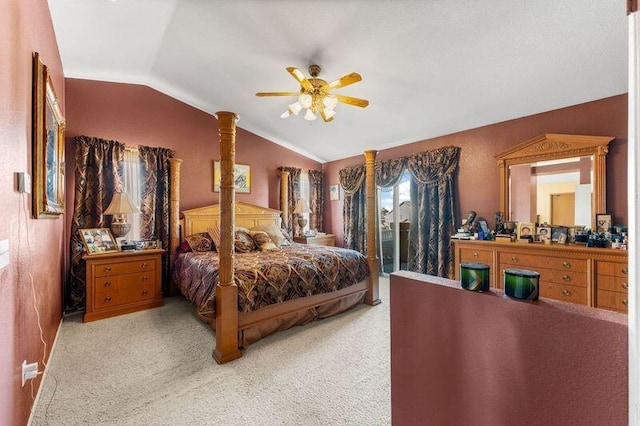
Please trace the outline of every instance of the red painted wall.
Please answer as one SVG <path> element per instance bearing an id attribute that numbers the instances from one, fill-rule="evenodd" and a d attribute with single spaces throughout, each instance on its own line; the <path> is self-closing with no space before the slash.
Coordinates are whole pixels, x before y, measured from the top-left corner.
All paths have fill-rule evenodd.
<path id="1" fill-rule="evenodd" d="M 479 217 L 484 217 L 493 229 L 495 212 L 499 210 L 499 171 L 494 156 L 499 153 L 517 144 L 544 133 L 559 133 L 612 136 L 616 138 L 610 145 L 607 161 L 607 200 L 608 212 L 613 214 L 615 224 L 627 224 L 627 95 L 620 95 L 592 102 L 521 118 L 379 151 L 377 159 L 382 160 L 400 157 L 449 145 L 461 146 L 461 154 L 458 178 L 458 190 L 461 212 L 464 217 L 469 210 L 475 210 Z M 325 208 L 326 228 L 336 235 L 337 244 L 342 245 L 343 233 L 343 201 L 327 201 Z M 364 155 L 326 163 L 324 167 L 327 185 L 339 183 L 339 170 L 347 166 L 364 163 Z M 326 200 L 330 196 L 327 187 Z"/>
<path id="2" fill-rule="evenodd" d="M 462 290 L 458 282 L 416 274 L 402 272 L 391 275 L 390 294 L 391 340 L 391 392 L 392 424 L 397 425 L 475 425 L 480 426 L 523 425 L 627 425 L 628 348 L 626 315 L 544 299 L 537 302 L 516 301 L 503 297 L 501 292 L 476 293 Z"/>
<path id="3" fill-rule="evenodd" d="M 15 172 L 27 172 L 31 174 L 32 96 L 32 54 L 36 51 L 40 53 L 43 63 L 49 66 L 53 83 L 64 110 L 65 88 L 61 61 L 46 0 L 3 1 L 0 16 L 0 50 L 2 57 L 0 64 L 0 144 L 2 159 L 0 163 L 0 240 L 9 239 L 10 265 L 0 270 L 0 425 L 22 425 L 27 423 L 33 402 L 31 384 L 21 387 L 21 364 L 24 359 L 29 363 L 38 361 L 42 372 L 43 345 L 40 340 L 29 275 L 32 274 L 47 350 L 47 358 L 62 316 L 61 282 L 64 259 L 64 218 L 32 220 L 30 196 L 21 195 L 16 191 Z M 41 376 L 32 382 L 34 396 L 40 384 Z"/>

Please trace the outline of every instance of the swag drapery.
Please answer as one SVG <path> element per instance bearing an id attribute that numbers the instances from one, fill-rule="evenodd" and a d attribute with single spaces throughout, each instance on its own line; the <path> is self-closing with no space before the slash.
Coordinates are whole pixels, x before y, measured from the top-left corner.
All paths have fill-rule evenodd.
<path id="1" fill-rule="evenodd" d="M 455 183 L 460 147 L 450 146 L 401 158 L 375 162 L 376 185 L 380 187 L 392 187 L 398 183 L 405 168 L 412 176 L 411 185 L 412 215 L 410 230 L 408 269 L 411 271 L 445 277 L 453 277 L 453 249 L 450 243 L 450 236 L 455 233 L 455 215 L 457 211 L 457 201 L 455 191 Z M 340 183 L 345 191 L 344 210 L 344 246 L 365 253 L 365 211 L 364 164 L 340 170 Z"/>
<path id="2" fill-rule="evenodd" d="M 72 221 L 70 249 L 70 270 L 68 282 L 65 292 L 65 311 L 77 310 L 85 305 L 85 272 L 82 260 L 83 244 L 77 229 L 104 227 L 109 227 L 111 223 L 111 216 L 104 216 L 103 212 L 108 206 L 114 193 L 123 191 L 124 161 L 125 145 L 119 142 L 84 136 L 75 137 L 76 145 L 75 186 L 74 209 Z M 162 247 L 168 250 L 169 246 L 168 218 L 169 212 L 169 168 L 167 159 L 173 157 L 173 150 L 140 146 L 138 149 L 142 166 L 141 238 L 149 238 L 154 235 L 161 241 Z M 167 278 L 169 255 L 163 257 L 163 293 L 168 294 L 169 282 Z"/>
<path id="3" fill-rule="evenodd" d="M 288 216 L 284 225 L 287 231 L 292 235 L 299 235 L 299 226 L 297 222 L 293 220 L 293 212 L 297 203 L 300 199 L 300 179 L 301 169 L 299 168 L 286 166 L 282 166 L 277 169 L 280 171 L 285 171 L 289 172 L 289 178 L 287 186 L 288 198 Z"/>

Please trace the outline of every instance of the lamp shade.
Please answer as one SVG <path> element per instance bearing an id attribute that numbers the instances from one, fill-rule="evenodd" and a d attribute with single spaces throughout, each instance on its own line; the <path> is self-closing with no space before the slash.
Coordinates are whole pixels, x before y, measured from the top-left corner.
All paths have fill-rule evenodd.
<path id="1" fill-rule="evenodd" d="M 130 214 L 135 213 L 140 213 L 139 207 L 134 204 L 130 198 L 127 193 L 120 192 L 114 194 L 110 204 L 107 208 L 103 213 L 105 215 Z"/>
<path id="2" fill-rule="evenodd" d="M 299 200 L 298 200 L 293 211 L 294 214 L 300 214 L 309 213 L 311 212 L 310 208 L 306 199 L 301 199 Z"/>

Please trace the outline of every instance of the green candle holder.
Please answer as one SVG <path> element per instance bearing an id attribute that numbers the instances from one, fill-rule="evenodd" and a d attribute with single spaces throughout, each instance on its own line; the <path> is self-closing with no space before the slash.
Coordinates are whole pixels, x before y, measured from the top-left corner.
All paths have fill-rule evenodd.
<path id="1" fill-rule="evenodd" d="M 461 285 L 465 290 L 480 292 L 489 290 L 489 273 L 490 269 L 489 265 L 478 263 L 460 263 L 460 269 Z"/>
<path id="2" fill-rule="evenodd" d="M 539 292 L 539 282 L 540 274 L 534 271 L 517 269 L 506 269 L 504 272 L 504 291 L 507 296 L 517 299 L 526 300 L 538 300 Z"/>

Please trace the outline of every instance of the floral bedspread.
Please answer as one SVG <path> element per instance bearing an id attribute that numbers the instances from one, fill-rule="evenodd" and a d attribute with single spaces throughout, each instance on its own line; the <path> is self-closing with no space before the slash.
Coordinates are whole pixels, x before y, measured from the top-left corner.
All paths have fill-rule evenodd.
<path id="1" fill-rule="evenodd" d="M 361 253 L 348 249 L 292 243 L 292 246 L 284 246 L 279 250 L 244 253 L 234 253 L 235 282 L 238 287 L 238 308 L 240 312 L 249 312 L 273 304 L 293 299 L 340 290 L 360 282 L 370 276 L 366 258 Z M 173 277 L 184 295 L 198 306 L 199 313 L 205 317 L 215 318 L 215 287 L 219 280 L 219 260 L 217 252 L 206 252 L 189 252 L 178 255 L 173 268 Z"/>

